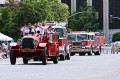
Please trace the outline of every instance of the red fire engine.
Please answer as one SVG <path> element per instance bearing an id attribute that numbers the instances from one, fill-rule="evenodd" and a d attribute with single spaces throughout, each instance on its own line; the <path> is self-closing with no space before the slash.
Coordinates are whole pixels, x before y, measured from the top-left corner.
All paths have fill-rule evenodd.
<path id="1" fill-rule="evenodd" d="M 66 60 L 64 59 L 70 60 L 70 47 L 68 43 L 67 34 L 67 32 L 66 27 L 60 26 L 52 26 L 52 27 L 55 32 L 59 32 L 59 44 L 58 42 L 59 48 L 59 54 L 60 60 Z"/>
<path id="2" fill-rule="evenodd" d="M 58 33 L 51 33 L 49 34 L 44 34 L 43 36 L 43 40 L 42 40 L 40 35 L 38 34 L 30 34 L 26 36 L 23 36 L 22 39 L 18 39 L 17 42 L 13 43 L 10 44 L 10 61 L 12 65 L 16 64 L 16 58 L 23 58 L 23 63 L 26 64 L 27 64 L 30 59 L 39 60 L 37 59 L 41 60 L 43 65 L 46 65 L 49 58 L 50 59 L 52 60 L 54 64 L 57 64 L 58 62 L 58 43 L 57 45 L 58 41 Z"/>
<path id="3" fill-rule="evenodd" d="M 70 60 L 70 47 L 68 43 L 67 34 L 67 30 L 65 26 L 67 25 L 65 24 L 67 23 L 63 22 L 58 23 L 53 21 L 49 21 L 45 23 L 49 26 L 52 26 L 52 28 L 54 31 L 59 33 L 59 39 L 58 43 L 59 47 L 59 54 L 60 60 L 66 60 L 64 59 Z"/>
<path id="4" fill-rule="evenodd" d="M 88 55 L 92 55 L 94 53 L 96 55 L 100 55 L 101 53 L 101 47 L 104 43 L 104 36 L 101 36 L 99 32 L 91 32 L 79 31 L 77 32 L 73 32 L 68 34 L 68 38 L 69 42 L 71 45 L 71 56 L 75 55 L 75 53 L 79 53 L 79 55 L 85 55 L 87 52 Z"/>

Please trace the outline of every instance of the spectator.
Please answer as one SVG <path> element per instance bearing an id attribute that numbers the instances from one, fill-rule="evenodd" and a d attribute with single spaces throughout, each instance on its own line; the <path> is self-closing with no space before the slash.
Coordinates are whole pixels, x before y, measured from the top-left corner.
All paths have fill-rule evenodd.
<path id="1" fill-rule="evenodd" d="M 2 57 L 2 44 L 0 42 L 0 60 Z"/>
<path id="2" fill-rule="evenodd" d="M 34 34 L 35 32 L 35 27 L 31 25 L 33 24 L 29 23 L 28 22 L 29 34 Z"/>
<path id="3" fill-rule="evenodd" d="M 7 58 L 7 52 L 8 48 L 6 44 L 4 43 L 6 42 L 2 42 L 2 50 L 4 53 L 5 58 Z"/>

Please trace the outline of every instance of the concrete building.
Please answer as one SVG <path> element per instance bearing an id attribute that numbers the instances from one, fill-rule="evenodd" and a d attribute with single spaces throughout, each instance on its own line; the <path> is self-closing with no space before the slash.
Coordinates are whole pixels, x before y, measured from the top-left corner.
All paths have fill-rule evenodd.
<path id="1" fill-rule="evenodd" d="M 91 6 L 95 7 L 96 10 L 99 14 L 99 20 L 98 20 L 100 27 L 99 25 L 99 30 L 104 32 L 105 36 L 106 38 L 107 36 L 107 40 L 105 41 L 109 42 L 109 34 L 114 34 L 112 33 L 120 32 L 120 9 L 119 11 L 120 7 L 120 0 L 87 0 L 87 5 L 89 6 L 93 5 Z M 83 4 L 85 0 L 62 0 L 63 3 L 67 3 L 70 7 L 71 13 L 72 13 L 76 10 L 77 10 L 78 11 L 81 4 Z M 112 16 L 112 21 L 111 23 L 110 16 L 111 14 Z M 75 3 L 76 1 L 76 5 Z M 75 6 L 76 8 L 75 10 Z"/>
<path id="2" fill-rule="evenodd" d="M 2 7 L 4 5 L 6 0 L 0 0 L 0 7 Z"/>

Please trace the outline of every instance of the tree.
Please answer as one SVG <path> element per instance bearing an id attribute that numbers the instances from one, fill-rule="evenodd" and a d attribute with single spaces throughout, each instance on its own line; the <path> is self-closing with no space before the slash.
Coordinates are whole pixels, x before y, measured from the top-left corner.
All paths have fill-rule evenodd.
<path id="1" fill-rule="evenodd" d="M 114 34 L 113 35 L 112 41 L 114 42 L 117 41 L 120 41 L 120 32 L 118 32 Z"/>
<path id="2" fill-rule="evenodd" d="M 61 0 L 51 0 L 51 11 L 52 11 L 54 16 L 54 20 L 60 22 L 58 21 L 63 21 L 67 22 L 67 19 L 69 15 L 69 9 L 68 5 L 61 2 Z"/>
<path id="3" fill-rule="evenodd" d="M 5 5 L 10 7 L 10 8 L 14 7 L 12 8 L 17 7 L 15 8 L 19 7 L 19 1 L 15 0 L 6 0 L 6 4 Z"/>
<path id="4" fill-rule="evenodd" d="M 69 17 L 70 26 L 72 29 L 73 30 L 77 30 L 82 31 L 80 30 L 84 31 L 82 30 L 87 31 L 96 31 L 98 29 L 98 25 L 96 17 L 96 13 L 95 9 L 91 7 L 92 8 L 88 8 L 86 5 L 82 5 L 84 6 L 81 6 L 79 11 L 74 13 L 75 14 L 77 15 L 75 15 L 70 18 Z M 77 14 L 78 13 L 80 14 Z"/>
<path id="5" fill-rule="evenodd" d="M 14 38 L 18 38 L 16 33 L 18 33 L 17 28 L 16 26 L 15 28 L 15 23 L 13 21 L 14 13 L 11 9 L 10 7 L 3 7 L 2 9 L 1 7 L 0 14 L 1 12 L 0 21 L 0 32 L 4 33 L 5 34 Z"/>
<path id="6" fill-rule="evenodd" d="M 66 21 L 67 23 L 67 18 L 69 14 L 68 7 L 66 4 L 61 3 L 61 1 L 59 0 L 36 0 L 38 1 L 34 0 L 26 0 L 26 2 L 23 1 L 19 2 L 14 2 L 17 0 L 8 0 L 8 3 L 7 1 L 5 7 L 1 8 L 0 11 L 0 13 L 3 15 L 0 15 L 0 31 L 5 34 L 11 37 L 16 40 L 20 37 L 20 27 L 26 24 L 31 23 L 33 24 L 37 22 L 52 21 Z"/>

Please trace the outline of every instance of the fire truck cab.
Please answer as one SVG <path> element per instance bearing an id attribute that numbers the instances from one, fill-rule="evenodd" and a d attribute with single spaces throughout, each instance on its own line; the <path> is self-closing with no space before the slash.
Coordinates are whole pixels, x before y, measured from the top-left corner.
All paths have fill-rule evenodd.
<path id="1" fill-rule="evenodd" d="M 101 53 L 101 45 L 105 44 L 104 43 L 104 37 L 99 35 L 95 35 L 97 34 L 94 32 L 79 31 L 77 32 L 73 32 L 68 34 L 68 39 L 71 44 L 71 56 L 75 55 L 75 53 L 79 53 L 79 55 L 85 55 L 87 52 L 88 55 L 92 55 L 94 53 L 96 55 L 100 55 Z"/>

